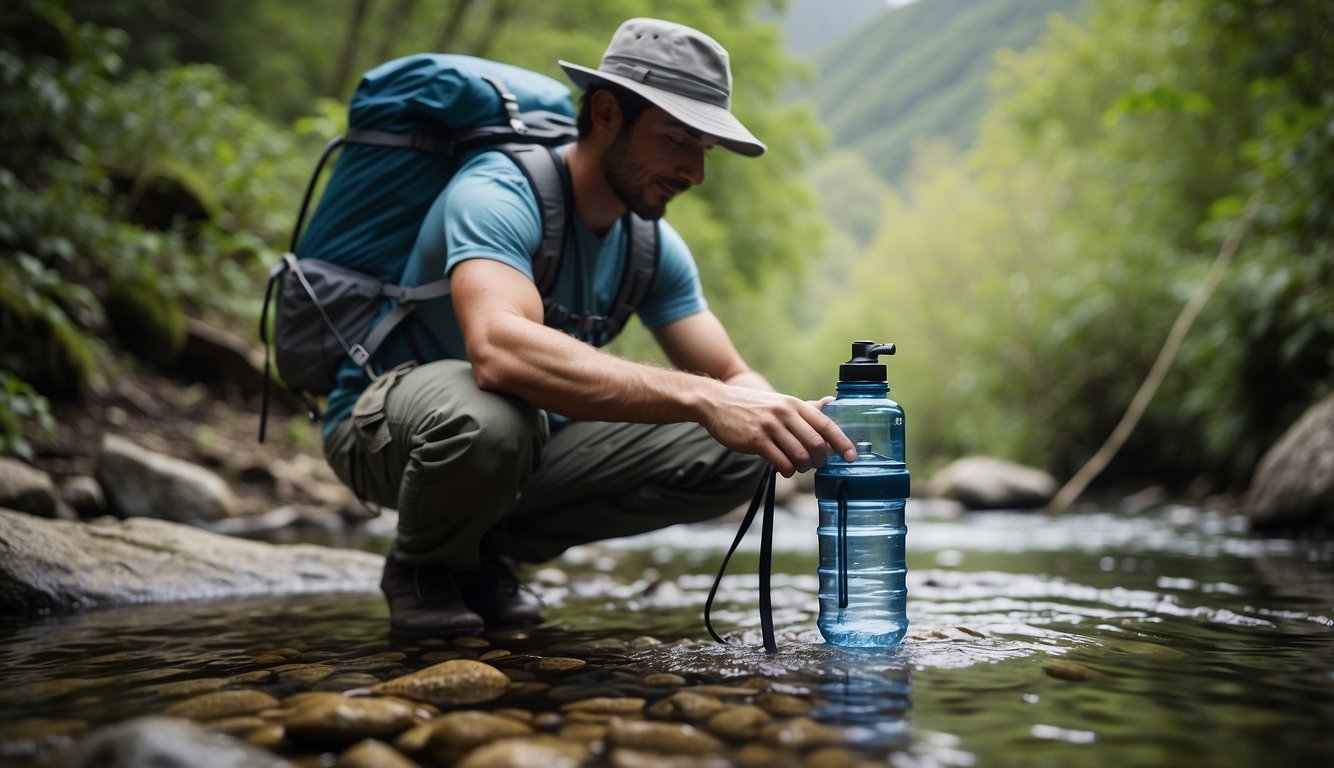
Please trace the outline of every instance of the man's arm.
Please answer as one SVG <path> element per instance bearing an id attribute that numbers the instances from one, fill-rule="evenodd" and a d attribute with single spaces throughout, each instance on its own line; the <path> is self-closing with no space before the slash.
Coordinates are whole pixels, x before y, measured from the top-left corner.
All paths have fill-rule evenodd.
<path id="1" fill-rule="evenodd" d="M 608 354 L 542 324 L 542 300 L 531 280 L 510 266 L 487 259 L 471 259 L 458 264 L 451 273 L 453 305 L 479 387 L 514 395 L 540 408 L 550 409 L 578 419 L 659 423 L 690 421 L 700 423 L 721 443 L 734 450 L 755 454 L 771 462 L 784 476 L 811 468 L 824 457 L 826 442 L 852 460 L 856 451 L 838 427 L 812 403 L 771 391 L 761 377 L 747 369 L 716 319 L 707 312 L 672 324 L 658 333 L 672 362 L 699 374 L 635 363 Z M 725 347 L 722 352 L 707 351 L 721 344 Z M 688 338 L 698 331 L 700 340 Z"/>

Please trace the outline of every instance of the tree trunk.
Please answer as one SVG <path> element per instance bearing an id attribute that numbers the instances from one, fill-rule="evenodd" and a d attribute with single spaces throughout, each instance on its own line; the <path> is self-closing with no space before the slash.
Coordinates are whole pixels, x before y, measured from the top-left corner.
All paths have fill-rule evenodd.
<path id="1" fill-rule="evenodd" d="M 459 35 L 463 22 L 475 4 L 475 0 L 456 0 L 437 39 L 434 50 L 441 52 L 449 52 L 457 46 Z"/>
<path id="2" fill-rule="evenodd" d="M 514 0 L 495 0 L 485 27 L 477 37 L 473 49 L 474 55 L 481 57 L 488 56 L 495 43 L 497 36 L 515 10 L 516 4 Z"/>
<path id="3" fill-rule="evenodd" d="M 335 68 L 326 95 L 331 98 L 341 99 L 356 65 L 366 21 L 369 15 L 371 0 L 354 0 L 353 13 L 348 25 L 341 50 L 335 62 Z"/>
<path id="4" fill-rule="evenodd" d="M 391 58 L 395 53 L 394 47 L 402 38 L 402 32 L 405 23 L 414 13 L 418 0 L 397 0 L 384 25 L 378 44 L 374 49 L 371 61 L 378 64 Z"/>

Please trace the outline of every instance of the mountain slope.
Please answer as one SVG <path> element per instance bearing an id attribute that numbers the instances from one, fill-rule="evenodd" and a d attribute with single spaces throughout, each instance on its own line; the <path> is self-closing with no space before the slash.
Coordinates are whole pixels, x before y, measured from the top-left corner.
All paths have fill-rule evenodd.
<path id="1" fill-rule="evenodd" d="M 814 84 L 802 95 L 816 106 L 817 115 L 830 132 L 833 148 L 858 152 L 882 178 L 892 182 L 907 168 L 913 143 L 928 137 L 942 137 L 961 149 L 970 145 L 990 101 L 986 83 L 999 49 L 1024 49 L 1038 42 L 1046 29 L 1048 14 L 1055 12 L 1078 18 L 1086 0 L 920 0 L 912 4 L 888 10 L 819 50 L 815 57 L 818 70 Z"/>

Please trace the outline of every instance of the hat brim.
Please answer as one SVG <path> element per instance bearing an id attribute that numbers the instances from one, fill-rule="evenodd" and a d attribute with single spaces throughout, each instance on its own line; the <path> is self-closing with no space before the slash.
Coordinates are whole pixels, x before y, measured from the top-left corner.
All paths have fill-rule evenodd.
<path id="1" fill-rule="evenodd" d="M 749 157 L 759 157 L 768 148 L 754 136 L 729 110 L 661 89 L 628 78 L 560 60 L 559 64 L 574 84 L 585 90 L 591 80 L 599 80 L 615 84 L 641 96 L 693 129 L 718 138 L 721 145 L 730 150 Z"/>

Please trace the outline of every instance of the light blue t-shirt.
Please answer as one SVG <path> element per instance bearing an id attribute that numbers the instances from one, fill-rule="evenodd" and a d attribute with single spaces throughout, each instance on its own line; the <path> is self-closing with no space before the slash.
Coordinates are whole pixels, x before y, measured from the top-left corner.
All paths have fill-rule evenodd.
<path id="1" fill-rule="evenodd" d="M 455 266 L 468 259 L 485 258 L 507 264 L 533 279 L 531 254 L 539 247 L 542 225 L 535 198 L 522 171 L 503 153 L 485 150 L 467 159 L 428 212 L 405 268 L 403 284 L 423 285 L 450 273 Z M 600 239 L 575 215 L 551 297 L 573 313 L 607 315 L 611 311 L 625 266 L 626 234 L 620 220 Z M 680 236 L 664 221 L 659 222 L 659 263 L 650 289 L 636 313 L 650 331 L 707 308 L 692 254 Z M 466 352 L 449 296 L 419 305 L 376 355 L 377 369 L 385 370 L 411 359 L 466 359 Z M 347 360 L 340 369 L 326 408 L 324 434 L 347 415 L 368 381 L 363 372 Z M 599 347 L 611 338 L 588 339 Z"/>

